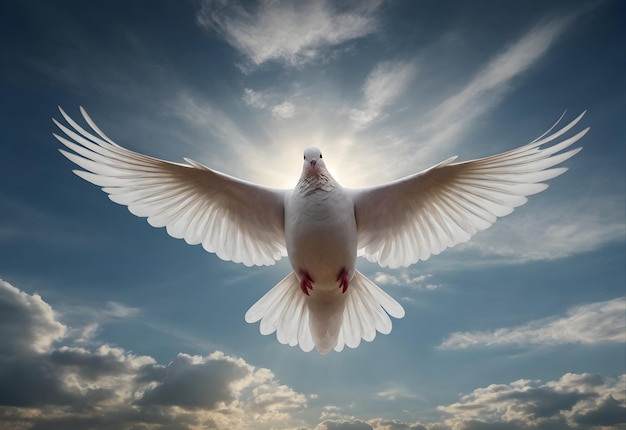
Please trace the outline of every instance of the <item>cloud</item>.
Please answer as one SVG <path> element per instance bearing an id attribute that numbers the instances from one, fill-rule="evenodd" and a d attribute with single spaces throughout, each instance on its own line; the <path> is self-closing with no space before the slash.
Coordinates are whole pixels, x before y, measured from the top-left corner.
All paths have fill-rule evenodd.
<path id="1" fill-rule="evenodd" d="M 242 132 L 241 127 L 221 110 L 206 100 L 198 98 L 187 91 L 181 91 L 174 97 L 174 101 L 169 107 L 168 114 L 184 121 L 201 133 L 207 134 L 213 137 L 215 142 L 222 146 L 233 145 L 237 147 L 244 147 L 252 146 L 252 144 L 246 135 Z"/>
<path id="2" fill-rule="evenodd" d="M 391 388 L 386 390 L 380 391 L 376 393 L 376 397 L 392 401 L 398 398 L 416 398 L 417 396 L 405 388 L 399 387 Z"/>
<path id="3" fill-rule="evenodd" d="M 412 81 L 416 73 L 416 67 L 413 62 L 403 61 L 390 61 L 378 64 L 368 76 L 363 86 L 363 106 L 359 108 L 349 110 L 349 115 L 354 124 L 360 128 L 365 127 L 383 115 L 385 108 L 391 105 L 403 94 Z"/>
<path id="4" fill-rule="evenodd" d="M 624 220 L 624 207 L 617 196 L 598 195 L 594 197 L 588 197 L 571 202 L 559 202 L 559 205 L 547 204 L 534 208 L 521 208 L 510 218 L 501 219 L 493 226 L 466 243 L 459 246 L 458 250 L 476 250 L 481 254 L 478 264 L 501 263 L 523 263 L 558 259 L 595 250 L 609 243 L 624 241 L 626 234 L 626 224 Z"/>
<path id="5" fill-rule="evenodd" d="M 279 120 L 293 118 L 298 112 L 295 100 L 299 95 L 297 90 L 295 94 L 291 94 L 288 100 L 278 94 L 271 91 L 256 91 L 246 87 L 242 98 L 247 105 L 256 109 L 269 110 L 273 117 L 279 119 Z M 283 99 L 279 104 L 276 100 L 281 98 Z"/>
<path id="6" fill-rule="evenodd" d="M 470 347 L 489 346 L 534 345 L 553 345 L 569 343 L 578 343 L 586 345 L 608 343 L 623 343 L 626 335 L 626 299 L 622 297 L 616 299 L 573 307 L 563 317 L 551 317 L 532 321 L 521 326 L 478 332 L 457 332 L 452 334 L 439 345 L 438 349 L 465 349 Z"/>
<path id="7" fill-rule="evenodd" d="M 180 353 L 168 364 L 160 364 L 153 357 L 133 354 L 120 348 L 104 344 L 94 349 L 54 344 L 71 342 L 64 325 L 58 321 L 52 309 L 41 297 L 23 292 L 4 281 L 0 281 L 0 332 L 4 342 L 0 362 L 0 429 L 60 428 L 69 429 L 91 428 L 124 430 L 133 428 L 178 429 L 213 428 L 304 429 L 303 422 L 295 416 L 307 407 L 308 397 L 279 382 L 270 369 L 254 367 L 243 359 L 227 355 L 219 351 L 203 356 Z M 539 429 L 551 428 L 576 429 L 599 427 L 614 428 L 624 422 L 624 408 L 626 375 L 616 379 L 594 374 L 577 374 L 567 373 L 557 380 L 547 382 L 524 380 L 478 388 L 451 404 L 437 407 L 447 417 L 437 422 L 413 423 L 379 418 L 360 420 L 355 417 L 341 417 L 338 408 L 330 405 L 325 408 L 316 430 L 407 430 Z M 601 309 L 619 307 L 623 316 L 624 298 L 575 308 L 563 319 L 554 320 L 563 332 L 578 319 L 602 325 L 608 314 Z M 377 393 L 376 397 L 390 401 L 402 397 L 415 397 L 403 388 L 392 388 Z M 15 321 L 23 322 L 20 331 L 22 342 L 15 342 Z M 615 334 L 600 329 L 596 334 L 613 341 Z"/>
<path id="8" fill-rule="evenodd" d="M 138 308 L 130 307 L 114 301 L 108 301 L 105 306 L 103 310 L 103 314 L 110 317 L 117 318 L 127 318 L 139 315 L 142 311 Z"/>
<path id="9" fill-rule="evenodd" d="M 244 360 L 217 351 L 207 356 L 194 356 L 181 353 L 168 364 L 160 364 L 152 357 L 139 355 L 105 344 L 93 349 L 77 347 L 70 344 L 54 347 L 54 343 L 71 343 L 66 326 L 57 320 L 50 306 L 39 296 L 25 293 L 4 281 L 0 281 L 0 335 L 3 339 L 0 357 L 0 429 L 31 428 L 62 428 L 70 430 L 84 428 L 115 429 L 147 428 L 192 429 L 199 427 L 221 429 L 244 428 L 269 428 L 297 424 L 290 412 L 302 410 L 307 404 L 307 397 L 280 383 L 269 369 L 253 367 Z M 135 310 L 111 301 L 104 310 L 119 317 L 135 314 Z"/>
<path id="10" fill-rule="evenodd" d="M 230 385 L 237 382 L 249 374 L 249 369 L 244 365 L 226 357 L 201 357 L 179 354 L 176 359 L 164 367 L 147 369 L 150 376 L 140 375 L 140 379 L 148 380 L 153 379 L 160 382 L 157 386 L 145 392 L 143 396 L 137 403 L 143 405 L 177 406 L 188 409 L 215 409 L 220 406 L 233 402 L 236 396 Z"/>
<path id="11" fill-rule="evenodd" d="M 252 65 L 257 66 L 269 61 L 277 61 L 287 66 L 298 66 L 315 61 L 324 55 L 327 49 L 365 36 L 374 32 L 377 28 L 375 13 L 381 2 L 376 0 L 356 3 L 336 11 L 334 3 L 323 1 L 309 2 L 261 1 L 253 10 L 237 2 L 218 0 L 204 0 L 197 18 L 200 25 L 206 29 L 216 31 L 228 43 L 242 53 Z"/>
<path id="12" fill-rule="evenodd" d="M 60 313 L 64 319 L 71 322 L 70 326 L 65 333 L 65 337 L 70 339 L 79 344 L 85 344 L 94 343 L 101 327 L 107 324 L 120 319 L 128 319 L 137 317 L 141 315 L 141 310 L 135 307 L 131 307 L 115 301 L 107 301 L 104 305 L 100 304 L 93 304 L 89 306 L 82 304 L 80 306 L 72 305 L 61 305 Z"/>
<path id="13" fill-rule="evenodd" d="M 363 421 L 358 420 L 350 421 L 332 421 L 328 420 L 318 424 L 315 428 L 315 430 L 373 430 L 373 427 L 369 424 Z"/>
<path id="14" fill-rule="evenodd" d="M 276 106 L 272 109 L 272 114 L 276 117 L 284 119 L 292 118 L 296 113 L 296 107 L 291 101 L 286 101 Z"/>
<path id="15" fill-rule="evenodd" d="M 402 286 L 421 291 L 430 291 L 443 287 L 441 286 L 427 281 L 432 277 L 432 274 L 423 274 L 415 276 L 411 275 L 408 269 L 405 269 L 400 271 L 394 271 L 395 274 L 384 272 L 376 272 L 373 277 L 375 282 L 381 285 Z"/>
<path id="16" fill-rule="evenodd" d="M 49 350 L 53 342 L 64 336 L 67 331 L 67 327 L 56 320 L 54 310 L 36 294 L 31 295 L 24 293 L 7 282 L 0 279 L 0 328 L 0 356 L 9 357 L 16 355 L 20 356 L 25 354 L 42 353 Z"/>
<path id="17" fill-rule="evenodd" d="M 267 183 L 267 168 L 259 160 L 258 154 L 263 154 L 264 148 L 262 136 L 256 135 L 249 135 L 244 124 L 234 120 L 214 103 L 188 91 L 180 91 L 173 98 L 173 103 L 167 106 L 167 115 L 184 121 L 191 135 L 183 137 L 179 140 L 195 142 L 198 146 L 193 149 L 196 153 L 193 158 L 225 173 L 247 180 Z M 261 103 L 262 96 L 251 91 L 248 97 L 251 103 Z M 220 166 L 216 166 L 209 160 L 220 160 Z M 205 145 L 208 135 L 212 145 Z M 177 153 L 179 157 L 190 155 Z M 246 96 L 244 92 L 244 101 Z"/>
<path id="18" fill-rule="evenodd" d="M 267 96 L 263 92 L 259 92 L 254 90 L 250 88 L 246 88 L 244 91 L 243 99 L 246 104 L 250 106 L 255 108 L 262 109 L 266 107 L 268 102 L 267 101 Z"/>
<path id="19" fill-rule="evenodd" d="M 461 396 L 458 402 L 436 408 L 445 415 L 441 420 L 425 423 L 376 418 L 363 421 L 355 419 L 327 420 L 319 424 L 314 430 L 328 430 L 332 429 L 345 430 L 357 429 L 378 430 L 488 430 L 577 429 L 618 430 L 626 421 L 626 393 L 624 389 L 626 375 L 616 378 L 608 378 L 601 375 L 584 373 L 580 374 L 568 373 L 555 380 L 543 383 L 538 380 L 519 380 L 506 384 L 493 384 L 486 387 L 476 389 L 470 393 Z"/>
<path id="20" fill-rule="evenodd" d="M 614 426 L 626 422 L 625 395 L 624 391 L 625 375 L 616 380 L 593 374 L 573 374 L 569 373 L 562 376 L 559 380 L 542 383 L 538 381 L 520 380 L 507 384 L 496 384 L 474 390 L 469 394 L 462 396 L 459 402 L 446 406 L 439 406 L 439 410 L 454 417 L 445 422 L 451 427 L 464 429 L 497 428 L 533 429 L 538 428 L 587 428 L 595 426 Z M 511 426 L 502 427 L 503 423 Z"/>
<path id="21" fill-rule="evenodd" d="M 575 16 L 571 15 L 554 19 L 537 26 L 532 29 L 500 54 L 494 57 L 460 90 L 443 101 L 430 111 L 422 125 L 416 130 L 419 134 L 427 137 L 427 145 L 435 147 L 445 143 L 451 143 L 478 117 L 494 107 L 512 87 L 513 80 L 526 71 L 544 56 L 547 51 L 573 20 Z"/>
<path id="22" fill-rule="evenodd" d="M 397 420 L 374 419 L 368 421 L 374 430 L 426 430 L 426 427 L 418 423 L 411 424 L 407 423 Z"/>

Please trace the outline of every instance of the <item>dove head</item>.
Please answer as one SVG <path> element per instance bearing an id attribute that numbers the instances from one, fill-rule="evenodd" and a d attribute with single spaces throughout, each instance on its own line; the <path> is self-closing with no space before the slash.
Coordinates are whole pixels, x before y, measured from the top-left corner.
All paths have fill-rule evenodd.
<path id="1" fill-rule="evenodd" d="M 324 162 L 322 158 L 322 154 L 320 149 L 316 147 L 310 147 L 305 149 L 304 153 L 304 157 L 303 172 L 308 175 L 315 174 L 326 171 L 326 167 Z"/>

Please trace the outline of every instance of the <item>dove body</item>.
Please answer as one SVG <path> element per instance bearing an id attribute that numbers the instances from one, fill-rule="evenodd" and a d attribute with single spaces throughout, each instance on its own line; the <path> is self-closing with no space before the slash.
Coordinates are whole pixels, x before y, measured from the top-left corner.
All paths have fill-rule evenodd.
<path id="1" fill-rule="evenodd" d="M 354 277 L 357 251 L 357 228 L 352 198 L 334 179 L 327 170 L 321 157 L 321 152 L 316 148 L 308 148 L 305 152 L 304 162 L 302 174 L 294 190 L 285 197 L 285 238 L 288 256 L 301 290 L 306 296 L 306 304 L 309 314 L 309 329 L 313 342 L 320 353 L 325 353 L 336 346 L 341 329 L 349 284 Z"/>
<path id="2" fill-rule="evenodd" d="M 327 170 L 317 148 L 308 148 L 305 152 L 305 158 L 302 175 L 294 190 L 286 196 L 285 207 L 285 237 L 288 256 L 297 278 L 301 281 L 308 276 L 314 287 L 312 290 L 337 290 L 342 276 L 348 281 L 353 278 L 357 252 L 357 227 L 354 212 L 354 204 L 350 196 L 335 180 Z"/>

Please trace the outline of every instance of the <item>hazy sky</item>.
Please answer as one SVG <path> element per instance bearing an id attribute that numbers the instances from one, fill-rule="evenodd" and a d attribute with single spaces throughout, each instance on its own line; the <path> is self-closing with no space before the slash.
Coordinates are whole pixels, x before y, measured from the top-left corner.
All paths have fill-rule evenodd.
<path id="1" fill-rule="evenodd" d="M 324 430 L 615 429 L 624 427 L 626 370 L 625 232 L 626 3 L 622 1 L 278 1 L 8 1 L 0 2 L 1 53 L 0 94 L 0 429 L 295 429 Z M 550 127 L 566 109 L 565 122 L 588 110 L 576 131 L 592 127 L 580 143 L 585 149 L 566 163 L 570 171 L 550 182 L 550 188 L 464 245 L 406 269 L 390 270 L 359 260 L 358 268 L 403 304 L 407 317 L 394 321 L 393 331 L 361 346 L 324 356 L 280 344 L 243 320 L 247 309 L 291 270 L 285 259 L 273 267 L 249 268 L 222 260 L 148 225 L 70 171 L 75 167 L 59 153 L 51 117 L 59 118 L 58 104 L 78 121 L 81 104 L 109 137 L 130 149 L 177 162 L 186 156 L 228 174 L 270 186 L 293 187 L 300 172 L 303 148 L 321 146 L 328 167 L 342 184 L 354 187 L 377 184 L 417 172 L 452 155 L 467 160 L 505 151 L 532 141 Z"/>

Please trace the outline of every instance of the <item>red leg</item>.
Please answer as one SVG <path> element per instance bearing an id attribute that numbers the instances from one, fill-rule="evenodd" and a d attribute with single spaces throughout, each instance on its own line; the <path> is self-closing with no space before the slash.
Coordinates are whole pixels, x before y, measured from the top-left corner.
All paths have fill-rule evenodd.
<path id="1" fill-rule="evenodd" d="M 301 275 L 300 286 L 304 294 L 309 295 L 309 291 L 307 290 L 313 290 L 312 281 L 312 280 L 306 271 L 301 271 Z"/>
<path id="2" fill-rule="evenodd" d="M 342 288 L 342 294 L 346 292 L 349 286 L 348 273 L 345 268 L 343 268 L 337 278 L 337 281 L 339 281 L 339 288 Z"/>

